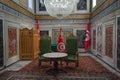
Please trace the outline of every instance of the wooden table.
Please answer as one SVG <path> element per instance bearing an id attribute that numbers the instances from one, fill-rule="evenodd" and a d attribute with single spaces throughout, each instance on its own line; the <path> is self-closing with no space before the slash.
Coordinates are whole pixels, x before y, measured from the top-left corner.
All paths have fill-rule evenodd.
<path id="1" fill-rule="evenodd" d="M 53 64 L 54 68 L 52 69 L 47 70 L 46 73 L 48 74 L 52 74 L 56 76 L 58 73 L 64 72 L 66 71 L 62 71 L 64 70 L 58 68 L 58 61 L 59 61 L 67 57 L 68 56 L 67 53 L 54 52 L 50 53 L 42 54 L 44 55 L 42 56 L 54 62 Z"/>

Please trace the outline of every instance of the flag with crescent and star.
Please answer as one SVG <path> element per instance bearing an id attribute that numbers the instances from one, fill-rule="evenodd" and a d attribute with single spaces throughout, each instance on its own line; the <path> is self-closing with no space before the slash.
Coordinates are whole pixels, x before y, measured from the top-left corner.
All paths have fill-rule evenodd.
<path id="1" fill-rule="evenodd" d="M 86 27 L 86 34 L 85 41 L 85 45 L 84 49 L 87 51 L 89 49 L 90 45 L 90 21 L 89 19 Z"/>
<path id="2" fill-rule="evenodd" d="M 64 44 L 64 39 L 62 35 L 62 28 L 60 28 L 60 33 L 58 38 L 57 51 L 58 52 L 66 52 L 65 43 Z"/>

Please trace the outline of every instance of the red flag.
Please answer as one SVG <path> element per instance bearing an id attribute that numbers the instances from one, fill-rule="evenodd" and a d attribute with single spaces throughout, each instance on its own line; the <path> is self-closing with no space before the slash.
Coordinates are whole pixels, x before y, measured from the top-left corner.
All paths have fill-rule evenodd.
<path id="1" fill-rule="evenodd" d="M 66 52 L 64 40 L 62 36 L 62 28 L 60 28 L 60 33 L 58 39 L 57 51 L 60 52 Z"/>
<path id="2" fill-rule="evenodd" d="M 40 46 L 39 42 L 40 44 L 40 22 L 41 21 L 37 20 L 37 24 L 38 36 L 38 42 L 39 46 Z"/>
<path id="3" fill-rule="evenodd" d="M 87 22 L 86 32 L 85 45 L 85 50 L 89 50 L 88 49 L 90 46 L 90 19 L 88 23 Z"/>

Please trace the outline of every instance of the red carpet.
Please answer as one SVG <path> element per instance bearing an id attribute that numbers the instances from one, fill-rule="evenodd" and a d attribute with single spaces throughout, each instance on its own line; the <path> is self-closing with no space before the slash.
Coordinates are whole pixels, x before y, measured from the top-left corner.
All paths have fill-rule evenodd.
<path id="1" fill-rule="evenodd" d="M 46 74 L 46 71 L 51 68 L 53 68 L 53 64 L 51 64 L 48 62 L 42 62 L 42 66 L 39 66 L 38 63 L 38 59 L 35 59 L 29 64 L 20 70 L 15 73 L 14 71 L 13 73 L 15 74 L 13 75 L 8 79 L 4 78 L 6 73 L 8 74 L 8 72 L 11 73 L 12 73 L 12 71 L 10 72 L 9 71 L 7 72 L 2 74 L 0 74 L 0 80 L 5 79 L 3 80 L 120 80 L 120 78 L 116 76 L 116 75 L 112 73 L 108 70 L 95 60 L 92 58 L 88 56 L 80 56 L 79 59 L 79 67 L 76 68 L 74 63 L 70 63 L 68 66 L 64 64 L 66 63 L 64 62 L 63 61 L 63 65 L 59 65 L 59 69 L 60 68 L 67 72 L 68 73 L 61 73 L 54 77 L 54 76 Z"/>
<path id="2" fill-rule="evenodd" d="M 69 63 L 68 67 L 67 64 L 66 66 L 64 61 L 63 64 L 64 65 L 59 65 L 59 67 L 65 70 L 69 73 L 69 72 L 84 73 L 107 73 L 110 71 L 108 70 L 95 60 L 92 58 L 88 56 L 82 56 L 80 57 L 79 58 L 79 67 L 75 67 L 75 64 L 73 63 Z M 22 71 L 25 72 L 25 71 L 30 72 L 28 71 L 32 72 L 30 71 L 35 72 L 40 72 L 44 73 L 45 69 L 48 69 L 53 67 L 53 65 L 48 62 L 42 62 L 42 64 L 40 67 L 38 64 L 38 59 L 33 60 L 30 64 L 29 64 L 25 67 L 20 70 L 21 73 Z"/>

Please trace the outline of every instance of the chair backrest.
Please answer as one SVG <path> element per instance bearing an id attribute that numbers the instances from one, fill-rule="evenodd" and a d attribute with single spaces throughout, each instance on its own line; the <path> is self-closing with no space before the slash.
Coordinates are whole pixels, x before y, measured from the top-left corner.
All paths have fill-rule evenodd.
<path id="1" fill-rule="evenodd" d="M 66 42 L 66 48 L 68 55 L 71 54 L 71 55 L 75 55 L 78 50 L 78 45 L 77 44 L 78 42 L 77 37 L 72 34 L 71 33 L 69 37 L 67 37 Z"/>
<path id="2" fill-rule="evenodd" d="M 40 39 L 40 51 L 41 55 L 45 53 L 47 53 L 51 52 L 51 38 L 48 36 L 42 36 Z"/>

